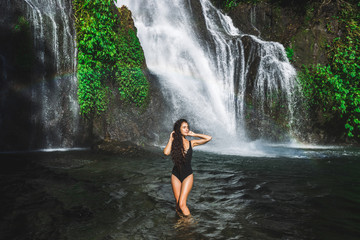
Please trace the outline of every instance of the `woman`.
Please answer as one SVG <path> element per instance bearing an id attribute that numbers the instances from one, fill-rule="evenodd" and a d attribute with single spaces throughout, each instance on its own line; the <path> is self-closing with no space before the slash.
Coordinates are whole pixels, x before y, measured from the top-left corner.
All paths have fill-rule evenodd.
<path id="1" fill-rule="evenodd" d="M 192 152 L 192 148 L 196 146 L 204 144 L 210 141 L 212 137 L 207 135 L 201 134 L 196 134 L 189 130 L 188 122 L 184 119 L 181 119 L 175 122 L 173 131 L 170 135 L 170 138 L 164 150 L 165 155 L 171 155 L 174 165 L 172 172 L 171 178 L 171 182 L 174 195 L 176 202 L 176 208 L 182 212 L 186 216 L 190 215 L 190 212 L 186 204 L 187 198 L 190 192 L 193 185 L 193 172 L 191 166 Z M 190 141 L 186 139 L 187 136 L 201 138 L 194 140 Z"/>

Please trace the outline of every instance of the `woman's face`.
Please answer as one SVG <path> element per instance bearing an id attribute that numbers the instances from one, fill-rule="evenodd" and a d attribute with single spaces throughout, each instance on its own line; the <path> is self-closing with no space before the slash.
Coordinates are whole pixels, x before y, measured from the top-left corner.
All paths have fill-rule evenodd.
<path id="1" fill-rule="evenodd" d="M 183 136 L 187 136 L 189 132 L 189 127 L 187 122 L 183 122 L 180 127 L 180 132 Z"/>

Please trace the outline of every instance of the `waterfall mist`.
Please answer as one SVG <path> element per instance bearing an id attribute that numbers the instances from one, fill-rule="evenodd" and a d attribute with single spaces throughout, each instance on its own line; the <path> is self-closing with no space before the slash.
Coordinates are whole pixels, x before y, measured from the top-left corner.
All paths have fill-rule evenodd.
<path id="1" fill-rule="evenodd" d="M 125 5 L 132 11 L 140 40 L 145 53 L 147 64 L 150 70 L 159 77 L 162 92 L 166 97 L 171 110 L 164 118 L 164 123 L 170 127 L 175 120 L 181 117 L 187 118 L 195 130 L 207 133 L 214 136 L 214 142 L 232 148 L 237 148 L 244 145 L 248 148 L 251 141 L 260 139 L 271 141 L 291 141 L 291 132 L 293 128 L 294 95 L 298 86 L 295 80 L 296 72 L 288 60 L 283 46 L 275 42 L 266 42 L 254 36 L 243 33 L 232 24 L 232 20 L 217 9 L 207 0 L 194 1 L 180 0 L 169 1 L 163 0 L 143 0 L 131 1 L 117 1 L 118 6 Z"/>

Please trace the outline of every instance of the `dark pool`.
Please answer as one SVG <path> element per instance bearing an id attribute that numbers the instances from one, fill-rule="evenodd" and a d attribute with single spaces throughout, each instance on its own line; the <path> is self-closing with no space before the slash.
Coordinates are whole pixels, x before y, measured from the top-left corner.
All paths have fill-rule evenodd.
<path id="1" fill-rule="evenodd" d="M 129 157 L 94 153 L 87 151 L 19 153 L 1 154 L 0 187 L 1 203 L 0 239 L 72 239 L 76 240 L 129 239 L 360 239 L 360 148 L 315 148 L 307 149 L 272 146 L 265 149 L 269 156 L 241 156 L 211 153 L 195 149 L 193 157 L 194 186 L 188 200 L 188 205 L 193 217 L 187 218 L 178 216 L 174 210 L 174 203 L 170 182 L 171 160 L 161 155 L 161 149 L 154 148 L 142 155 Z"/>

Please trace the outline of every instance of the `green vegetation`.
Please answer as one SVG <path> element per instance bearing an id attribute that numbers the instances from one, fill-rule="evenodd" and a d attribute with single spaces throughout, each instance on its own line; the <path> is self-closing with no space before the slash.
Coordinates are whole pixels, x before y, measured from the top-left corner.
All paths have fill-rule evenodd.
<path id="1" fill-rule="evenodd" d="M 24 29 L 27 30 L 29 29 L 29 23 L 24 16 L 20 16 L 18 19 L 16 24 L 14 28 L 15 31 L 23 31 Z"/>
<path id="2" fill-rule="evenodd" d="M 131 13 L 126 8 L 118 9 L 115 6 L 113 0 L 74 0 L 73 4 L 75 12 L 78 54 L 78 80 L 79 84 L 78 95 L 81 113 L 89 118 L 95 114 L 99 115 L 106 110 L 112 94 L 112 89 L 119 89 L 119 96 L 124 101 L 134 104 L 139 107 L 145 105 L 148 94 L 149 85 L 141 69 L 145 64 L 144 55 L 135 31 L 129 22 L 131 21 Z"/>
<path id="3" fill-rule="evenodd" d="M 225 8 L 224 6 L 225 10 L 229 10 L 235 7 L 239 4 L 239 1 L 237 0 L 226 0 L 226 2 L 224 4 Z"/>
<path id="4" fill-rule="evenodd" d="M 237 7 L 239 4 L 244 3 L 254 3 L 254 4 L 259 2 L 263 0 L 212 0 L 212 1 L 217 7 L 222 9 L 226 11 L 229 11 Z"/>
<path id="5" fill-rule="evenodd" d="M 260 1 L 261 0 L 225 0 L 223 4 L 223 8 L 226 10 L 230 10 L 236 7 L 241 3 L 254 3 L 254 4 Z"/>
<path id="6" fill-rule="evenodd" d="M 323 116 L 327 116 L 329 122 L 339 116 L 344 122 L 344 129 L 349 137 L 360 138 L 360 44 L 360 17 L 359 4 L 356 5 L 343 2 L 342 10 L 338 17 L 339 26 L 341 30 L 342 34 L 334 39 L 331 44 L 327 45 L 327 50 L 328 64 L 324 66 L 319 65 L 304 67 L 303 73 L 300 73 L 300 81 L 302 84 L 304 93 L 308 103 L 308 107 L 314 111 L 322 112 Z"/>
<path id="7" fill-rule="evenodd" d="M 286 47 L 285 52 L 286 50 L 287 57 L 291 63 L 292 61 L 293 63 L 294 58 L 293 60 L 294 52 L 294 50 L 292 48 L 288 47 Z"/>

